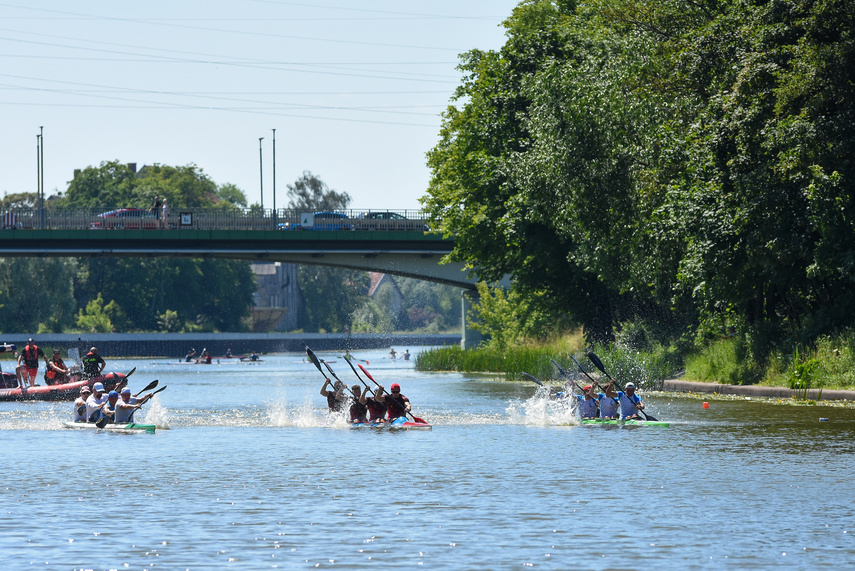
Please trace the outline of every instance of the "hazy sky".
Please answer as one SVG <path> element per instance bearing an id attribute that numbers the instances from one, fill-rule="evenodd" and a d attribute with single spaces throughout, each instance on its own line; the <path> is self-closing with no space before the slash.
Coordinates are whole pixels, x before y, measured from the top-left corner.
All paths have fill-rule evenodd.
<path id="1" fill-rule="evenodd" d="M 65 190 L 74 170 L 112 160 L 136 164 L 198 165 L 217 183 L 234 183 L 246 192 L 250 202 L 259 202 L 259 136 L 263 139 L 264 207 L 273 206 L 272 130 L 276 129 L 276 206 L 286 207 L 287 185 L 309 169 L 335 190 L 351 193 L 354 208 L 418 209 L 429 179 L 424 155 L 437 141 L 441 114 L 459 81 L 458 55 L 472 48 L 499 49 L 505 40 L 502 24 L 517 3 L 513 0 L 380 0 L 300 2 L 273 0 L 208 1 L 152 0 L 145 2 L 20 0 L 0 3 L 0 110 L 0 192 L 36 191 L 37 134 L 44 125 L 45 194 Z"/>

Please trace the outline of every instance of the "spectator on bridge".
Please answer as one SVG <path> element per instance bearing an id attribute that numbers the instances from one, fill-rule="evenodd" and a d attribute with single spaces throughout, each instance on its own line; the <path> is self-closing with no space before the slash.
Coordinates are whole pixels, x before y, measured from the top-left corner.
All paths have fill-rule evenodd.
<path id="1" fill-rule="evenodd" d="M 164 197 L 162 207 L 162 216 L 161 227 L 168 230 L 168 221 L 169 211 L 166 197 L 165 199 Z"/>
<path id="2" fill-rule="evenodd" d="M 156 216 L 160 214 L 162 204 L 160 199 L 159 196 L 155 196 L 153 205 L 150 209 L 150 212 Z"/>

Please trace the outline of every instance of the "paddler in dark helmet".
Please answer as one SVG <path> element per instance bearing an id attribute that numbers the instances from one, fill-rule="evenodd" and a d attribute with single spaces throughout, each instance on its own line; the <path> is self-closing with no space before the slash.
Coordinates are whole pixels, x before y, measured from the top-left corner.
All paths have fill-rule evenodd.
<path id="1" fill-rule="evenodd" d="M 390 394 L 387 394 L 384 399 L 384 404 L 386 405 L 388 413 L 388 419 L 391 421 L 398 417 L 403 416 L 410 412 L 411 406 L 408 398 L 402 394 L 401 395 L 400 385 L 396 383 L 393 383 L 390 388 Z"/>

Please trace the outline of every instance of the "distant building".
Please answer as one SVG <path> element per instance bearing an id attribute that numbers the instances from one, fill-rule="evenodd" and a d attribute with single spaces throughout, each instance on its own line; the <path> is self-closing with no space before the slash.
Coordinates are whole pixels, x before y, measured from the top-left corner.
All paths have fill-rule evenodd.
<path id="1" fill-rule="evenodd" d="M 297 279 L 297 265 L 278 262 L 251 263 L 252 270 L 256 276 L 258 287 L 254 295 L 254 307 L 252 312 L 253 322 L 253 330 L 257 332 L 280 331 L 290 331 L 298 328 L 298 319 L 303 301 Z"/>

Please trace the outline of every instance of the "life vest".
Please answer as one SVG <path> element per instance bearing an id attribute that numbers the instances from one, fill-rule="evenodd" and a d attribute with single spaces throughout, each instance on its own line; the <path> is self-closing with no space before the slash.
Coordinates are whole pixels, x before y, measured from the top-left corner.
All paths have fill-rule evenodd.
<path id="1" fill-rule="evenodd" d="M 33 344 L 32 345 L 28 344 L 23 350 L 22 355 L 24 363 L 29 369 L 38 368 L 38 357 L 39 349 L 37 345 Z"/>

